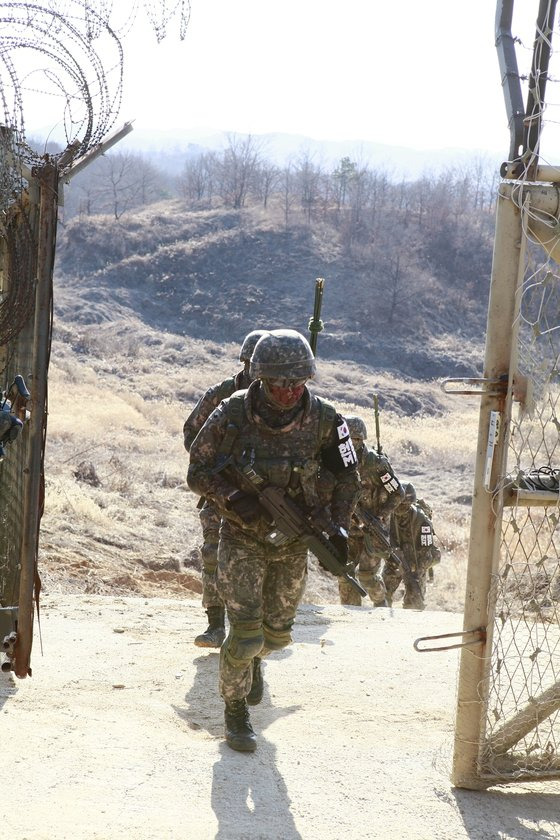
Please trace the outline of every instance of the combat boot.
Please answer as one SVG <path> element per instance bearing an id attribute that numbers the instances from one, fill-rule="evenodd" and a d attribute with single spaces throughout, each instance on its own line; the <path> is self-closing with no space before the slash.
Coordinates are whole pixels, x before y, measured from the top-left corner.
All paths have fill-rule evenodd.
<path id="1" fill-rule="evenodd" d="M 234 700 L 225 703 L 225 735 L 228 746 L 233 749 L 239 751 L 254 751 L 257 747 L 257 742 L 255 733 L 251 725 L 246 699 Z"/>
<path id="2" fill-rule="evenodd" d="M 207 629 L 201 634 L 195 637 L 194 644 L 200 647 L 205 647 L 220 648 L 225 638 L 225 611 L 223 607 L 210 607 L 206 610 L 209 623 Z"/>
<path id="3" fill-rule="evenodd" d="M 252 665 L 253 676 L 252 677 L 252 685 L 246 700 L 249 705 L 258 705 L 262 701 L 264 689 L 264 681 L 262 671 L 261 657 L 254 657 Z"/>

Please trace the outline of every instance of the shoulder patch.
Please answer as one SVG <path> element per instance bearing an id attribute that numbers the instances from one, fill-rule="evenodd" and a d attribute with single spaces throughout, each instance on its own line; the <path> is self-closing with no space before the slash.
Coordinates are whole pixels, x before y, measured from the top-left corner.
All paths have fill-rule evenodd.
<path id="1" fill-rule="evenodd" d="M 345 420 L 344 420 L 339 424 L 337 426 L 337 432 L 339 440 L 343 440 L 344 438 L 348 438 L 350 435 L 349 429 Z"/>

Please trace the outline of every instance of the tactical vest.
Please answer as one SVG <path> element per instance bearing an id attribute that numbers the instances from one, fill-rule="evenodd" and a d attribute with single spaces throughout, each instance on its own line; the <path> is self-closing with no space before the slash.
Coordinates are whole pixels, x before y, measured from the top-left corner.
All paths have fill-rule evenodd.
<path id="1" fill-rule="evenodd" d="M 247 421 L 244 401 L 246 391 L 240 391 L 231 396 L 224 407 L 229 422 L 218 453 L 222 463 L 231 458 L 239 468 L 250 464 L 263 479 L 296 495 L 302 490 L 306 505 L 313 506 L 319 504 L 317 492 L 317 475 L 320 465 L 319 450 L 330 438 L 336 417 L 336 410 L 331 404 L 313 395 L 311 413 L 319 414 L 314 421 L 306 423 L 302 428 L 295 428 L 285 433 Z"/>

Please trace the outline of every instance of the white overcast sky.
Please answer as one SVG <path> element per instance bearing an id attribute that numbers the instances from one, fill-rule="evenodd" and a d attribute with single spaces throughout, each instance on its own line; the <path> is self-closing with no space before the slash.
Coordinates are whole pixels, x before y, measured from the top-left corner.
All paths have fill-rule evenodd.
<path id="1" fill-rule="evenodd" d="M 204 129 L 257 134 L 276 132 L 300 134 L 317 139 L 364 140 L 423 149 L 447 147 L 486 150 L 506 156 L 509 149 L 509 134 L 494 39 L 495 3 L 491 0 L 304 0 L 191 0 L 191 18 L 184 41 L 178 39 L 178 21 L 170 22 L 166 39 L 157 46 L 154 35 L 138 21 L 124 41 L 126 74 L 125 93 L 120 114 L 121 121 L 135 119 L 135 129 L 187 130 Z M 513 33 L 522 35 L 528 48 L 518 48 L 519 70 L 528 73 L 539 0 L 517 0 Z M 554 163 L 560 162 L 560 145 L 547 127 L 542 149 Z M 560 120 L 560 109 L 551 103 L 560 100 L 559 83 L 549 84 L 547 95 L 549 117 Z M 560 52 L 560 33 L 557 26 L 552 44 Z"/>

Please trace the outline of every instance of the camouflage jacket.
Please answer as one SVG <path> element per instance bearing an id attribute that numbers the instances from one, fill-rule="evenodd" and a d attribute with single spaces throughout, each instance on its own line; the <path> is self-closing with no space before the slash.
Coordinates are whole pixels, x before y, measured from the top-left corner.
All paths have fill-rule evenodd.
<path id="1" fill-rule="evenodd" d="M 189 453 L 193 441 L 210 415 L 221 402 L 231 396 L 234 392 L 248 387 L 250 383 L 245 371 L 241 370 L 235 375 L 209 388 L 198 401 L 185 422 L 183 427 L 184 443 L 185 448 Z"/>
<path id="2" fill-rule="evenodd" d="M 358 466 L 361 488 L 359 503 L 367 510 L 382 519 L 390 514 L 400 504 L 404 497 L 404 491 L 389 462 L 385 455 L 381 455 L 364 445 L 358 453 Z"/>
<path id="3" fill-rule="evenodd" d="M 308 509 L 318 508 L 321 503 L 318 491 L 318 472 L 322 465 L 334 476 L 330 511 L 333 523 L 347 529 L 359 490 L 359 481 L 356 466 L 356 456 L 345 422 L 332 405 L 310 394 L 307 389 L 288 423 L 274 427 L 265 422 L 258 412 L 260 382 L 256 381 L 247 390 L 238 392 L 220 404 L 203 426 L 192 446 L 187 481 L 193 491 L 216 502 L 227 517 L 230 529 L 248 532 L 256 539 L 264 542 L 271 526 L 261 519 L 253 527 L 235 519 L 225 511 L 225 502 L 235 489 L 248 490 L 246 482 L 238 471 L 248 464 L 269 484 L 289 490 L 289 495 Z M 216 471 L 229 458 L 233 468 Z"/>
<path id="4" fill-rule="evenodd" d="M 391 543 L 402 550 L 413 571 L 423 571 L 440 562 L 440 551 L 435 544 L 433 526 L 431 520 L 417 504 L 413 504 L 403 513 L 396 512 L 391 516 L 390 531 Z"/>

